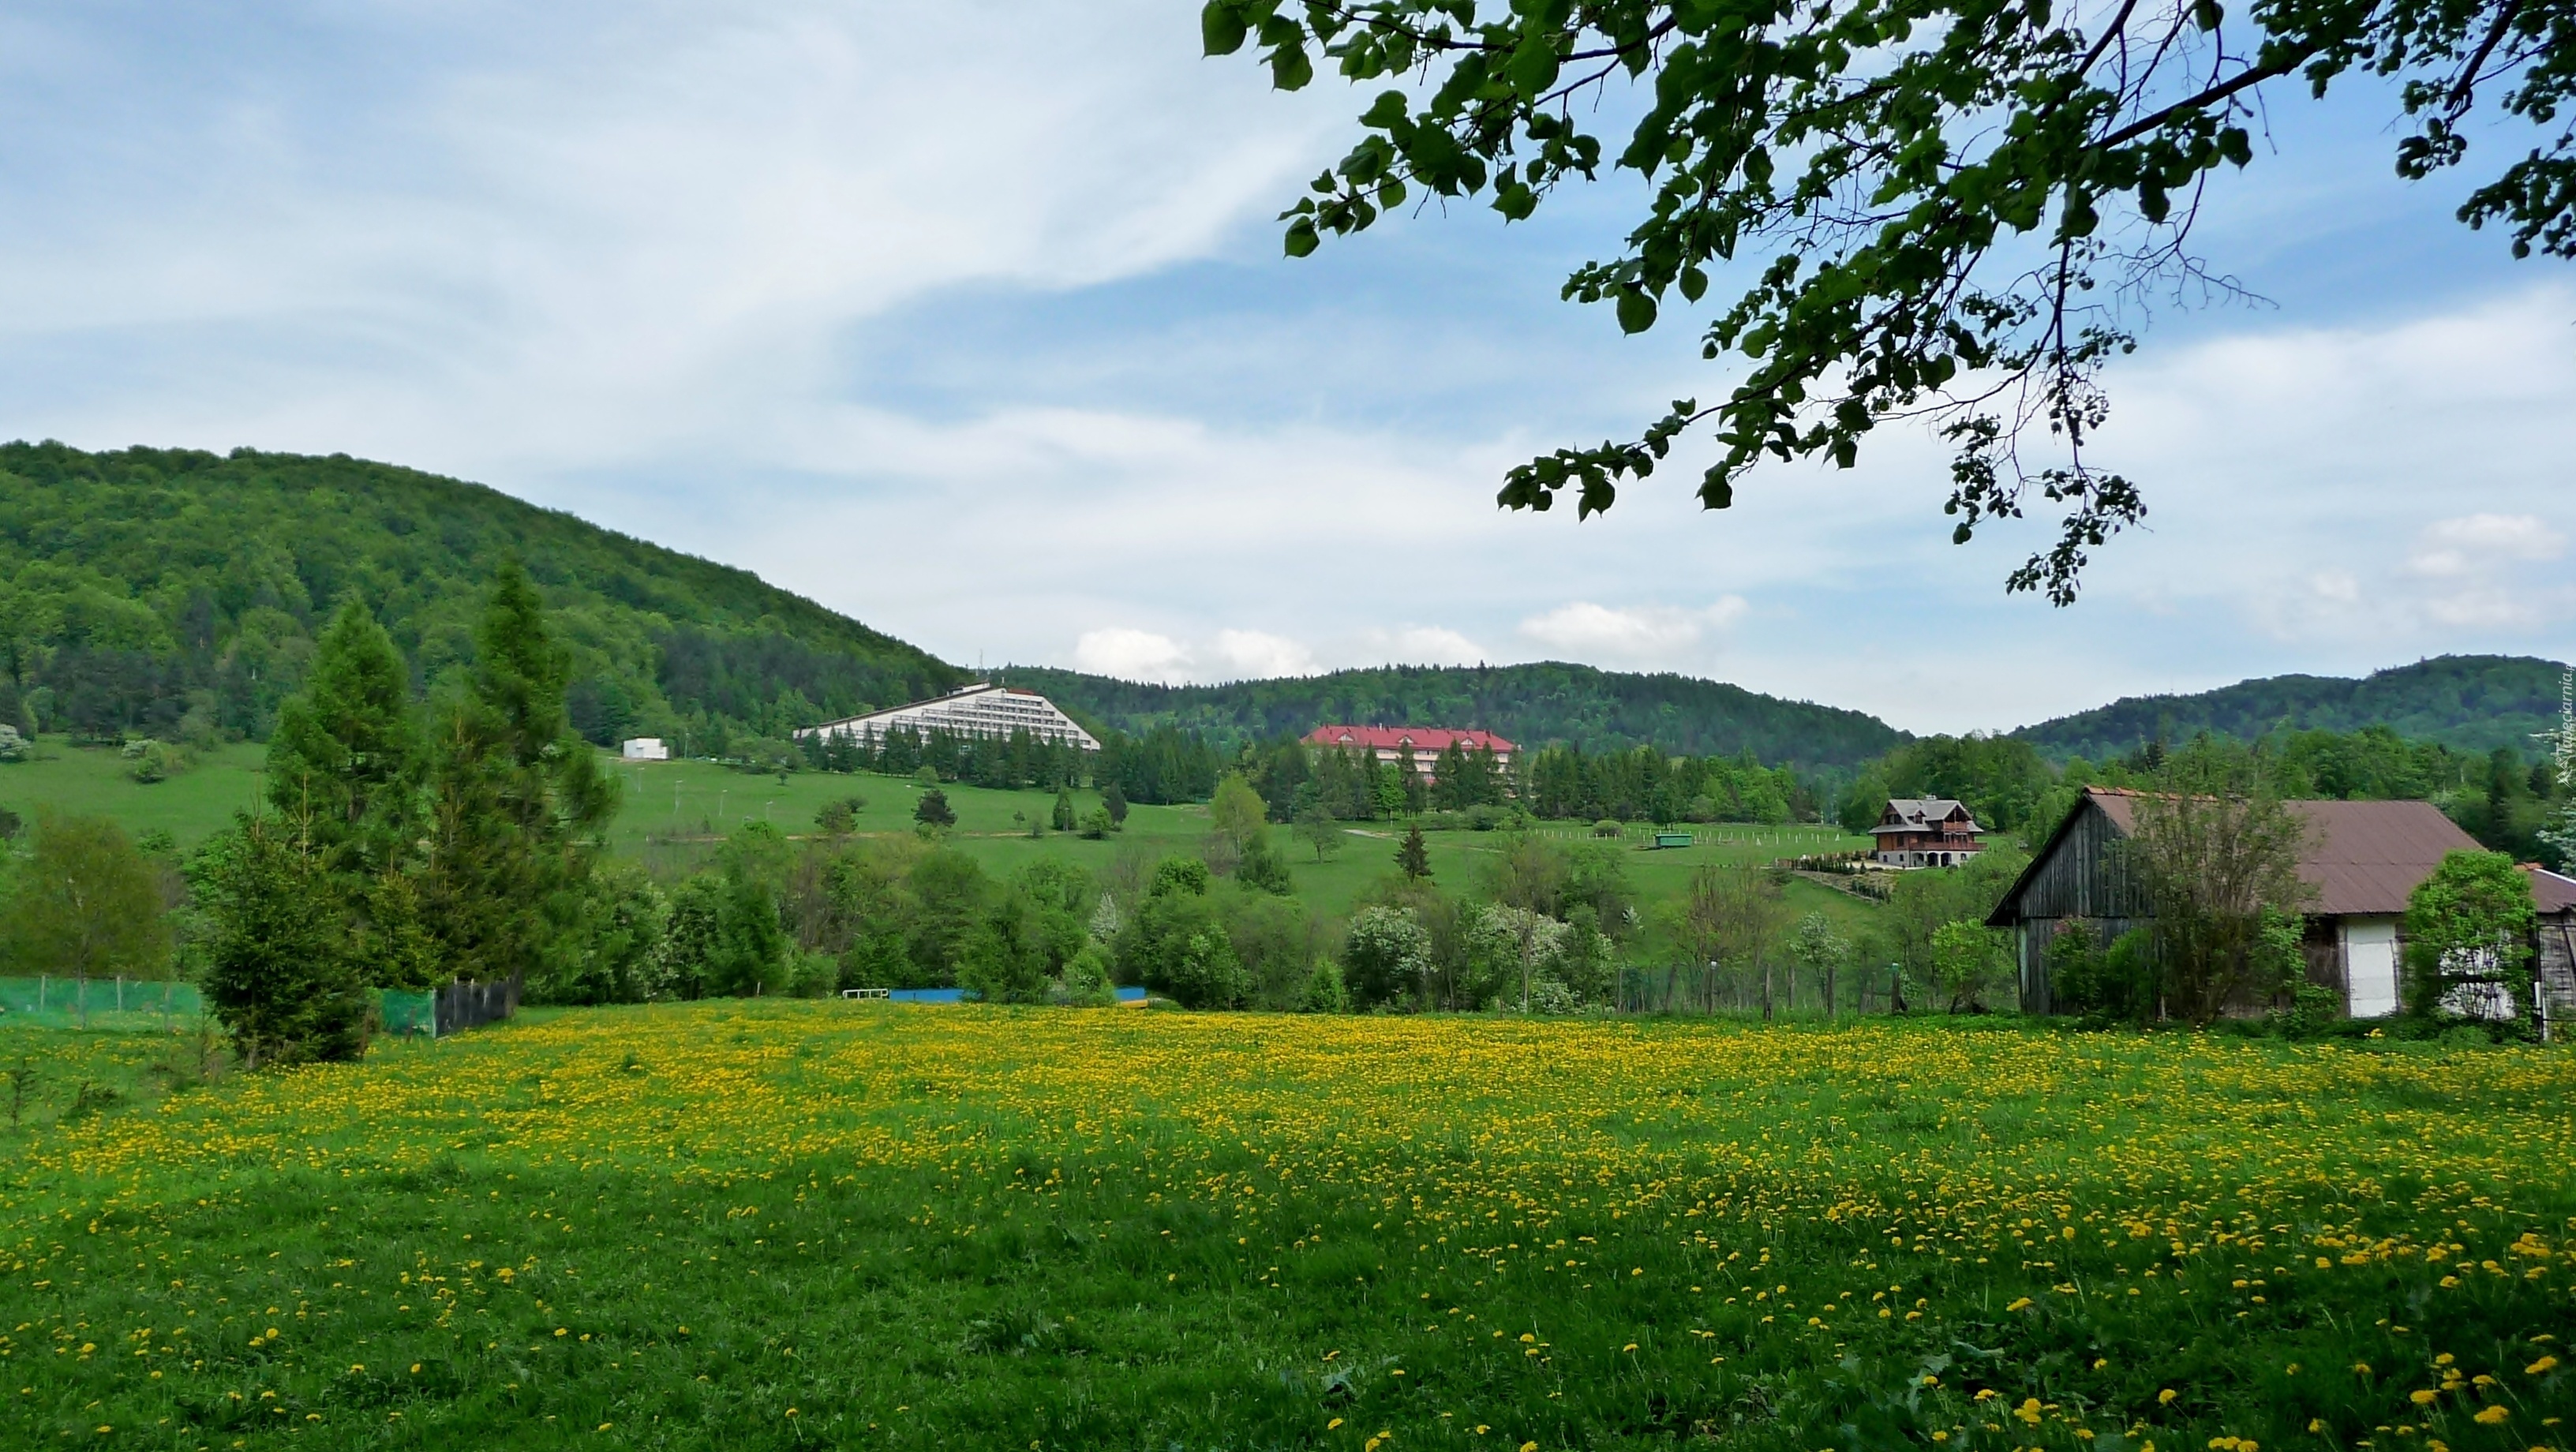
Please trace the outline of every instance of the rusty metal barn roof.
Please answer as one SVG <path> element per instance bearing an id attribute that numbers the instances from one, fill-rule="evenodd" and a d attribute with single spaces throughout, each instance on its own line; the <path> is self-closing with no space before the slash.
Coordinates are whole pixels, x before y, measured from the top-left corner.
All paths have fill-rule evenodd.
<path id="1" fill-rule="evenodd" d="M 2405 912 L 2409 895 L 2451 851 L 2482 850 L 2478 843 L 2430 802 L 2302 800 L 2284 804 L 2310 825 L 2310 836 L 2299 872 L 2318 892 L 2306 910 L 2315 915 L 2396 915 Z M 2530 873 L 2537 909 L 2548 914 L 2576 908 L 2576 881 L 2533 868 Z M 2087 789 L 2086 798 L 2100 808 L 2123 836 L 2134 830 L 2139 792 L 2097 787 Z M 2020 883 L 2004 902 L 2007 906 L 2017 899 Z"/>

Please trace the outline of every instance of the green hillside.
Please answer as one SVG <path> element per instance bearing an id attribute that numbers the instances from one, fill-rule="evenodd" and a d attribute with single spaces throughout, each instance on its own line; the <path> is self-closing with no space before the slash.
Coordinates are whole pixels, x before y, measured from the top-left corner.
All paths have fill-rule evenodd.
<path id="1" fill-rule="evenodd" d="M 1749 749 L 1763 762 L 1808 768 L 1850 766 L 1883 753 L 1912 738 L 1865 713 L 1760 695 L 1737 686 L 1678 675 L 1610 672 L 1583 665 L 1548 662 L 1510 666 L 1370 668 L 1303 677 L 1193 687 L 1140 684 L 1048 668 L 1014 667 L 1005 673 L 1010 683 L 1036 689 L 1095 722 L 1133 734 L 1166 724 L 1230 741 L 1300 735 L 1323 723 L 1398 724 L 1488 729 L 1529 747 L 1562 741 L 1595 753 L 1649 743 L 1677 756 L 1733 755 Z"/>
<path id="2" fill-rule="evenodd" d="M 315 633 L 342 596 L 362 597 L 391 631 L 423 685 L 470 658 L 473 620 L 499 561 L 515 553 L 537 582 L 575 659 L 574 722 L 595 742 L 632 734 L 685 736 L 702 752 L 745 734 L 775 736 L 820 716 L 899 702 L 953 687 L 964 674 L 923 652 L 738 570 L 626 537 L 483 487 L 353 458 L 137 449 L 91 454 L 54 443 L 0 445 L 0 721 L 98 741 L 139 734 L 198 742 L 265 736 L 278 702 L 300 685 Z"/>
<path id="3" fill-rule="evenodd" d="M 2484 753 L 2501 746 L 2536 753 L 2535 735 L 2557 725 L 2564 665 L 2531 657 L 2467 655 L 2438 657 L 2373 673 L 2361 679 L 2297 675 L 2256 679 L 2198 694 L 2130 697 L 2096 709 L 2032 725 L 2010 733 L 2054 757 L 2080 756 L 2096 761 L 2124 755 L 2153 740 L 2179 743 L 2202 731 L 2247 740 L 2279 728 L 2349 732 L 2377 723 L 2408 739 L 2435 742 L 2463 752 Z"/>

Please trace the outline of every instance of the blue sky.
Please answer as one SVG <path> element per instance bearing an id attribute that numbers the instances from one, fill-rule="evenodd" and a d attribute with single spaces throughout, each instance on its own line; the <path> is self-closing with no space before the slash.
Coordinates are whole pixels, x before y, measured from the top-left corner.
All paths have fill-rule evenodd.
<path id="1" fill-rule="evenodd" d="M 1705 446 L 1592 522 L 1496 512 L 1501 471 L 1537 449 L 1631 433 L 1670 398 L 1723 391 L 1681 326 L 1625 340 L 1605 312 L 1555 300 L 1566 268 L 1614 247 L 1639 188 L 1620 176 L 1511 227 L 1475 204 L 1398 221 L 1299 263 L 1280 258 L 1273 214 L 1348 143 L 1360 98 L 1331 80 L 1283 97 L 1251 63 L 1199 58 L 1194 4 L 381 4 L 152 6 L 91 2 L 0 6 L 0 436 L 351 453 L 452 473 L 768 577 L 957 661 L 1057 663 L 1176 680 L 1385 662 L 1559 659 L 1695 673 L 1875 712 L 1913 730 L 2004 728 L 2121 696 L 2294 670 L 2351 674 L 2447 651 L 2568 652 L 2567 537 L 2576 524 L 2576 276 L 2450 220 L 2465 181 L 2397 182 L 2384 92 L 2274 98 L 2269 155 L 2216 190 L 2197 237 L 2211 260 L 2267 302 L 2155 313 L 2142 352 L 2113 375 L 2114 417 L 2098 456 L 2148 485 L 2151 527 L 2104 550 L 2073 610 L 2001 593 L 2038 526 L 1947 544 L 1943 451 L 1914 429 L 1884 430 L 1855 471 L 1767 468 L 1719 515 L 1688 498 Z M 2479 135 L 2489 165 L 2523 137 Z"/>

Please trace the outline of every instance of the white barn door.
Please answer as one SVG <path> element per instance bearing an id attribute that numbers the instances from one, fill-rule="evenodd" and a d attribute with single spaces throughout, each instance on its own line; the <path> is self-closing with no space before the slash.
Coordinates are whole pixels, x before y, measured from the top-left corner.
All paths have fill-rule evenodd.
<path id="1" fill-rule="evenodd" d="M 2357 1019 L 2393 1016 L 2399 1008 L 2396 918 L 2342 918 L 2341 931 L 2349 1016 Z"/>

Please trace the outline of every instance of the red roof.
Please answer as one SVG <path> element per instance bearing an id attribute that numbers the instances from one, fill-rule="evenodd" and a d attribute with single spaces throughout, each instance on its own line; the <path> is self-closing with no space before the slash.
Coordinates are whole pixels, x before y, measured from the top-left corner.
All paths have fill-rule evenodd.
<path id="1" fill-rule="evenodd" d="M 1321 746 L 1367 748 L 1394 751 L 1409 746 L 1417 756 L 1436 756 L 1454 741 L 1463 752 L 1486 748 L 1503 755 L 1517 750 L 1513 742 L 1486 731 L 1374 726 L 1325 725 L 1317 728 L 1304 738 L 1307 743 Z"/>

